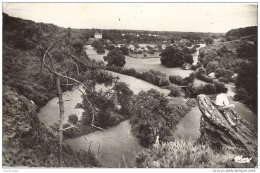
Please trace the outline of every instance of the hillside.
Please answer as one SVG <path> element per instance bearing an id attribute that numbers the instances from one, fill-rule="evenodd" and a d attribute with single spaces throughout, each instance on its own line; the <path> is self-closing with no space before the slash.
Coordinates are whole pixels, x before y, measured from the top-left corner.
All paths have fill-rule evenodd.
<path id="1" fill-rule="evenodd" d="M 251 108 L 255 113 L 257 110 L 257 47 L 258 43 L 257 40 L 257 36 L 255 31 L 258 27 L 250 27 L 248 28 L 244 28 L 232 30 L 227 33 L 226 36 L 218 39 L 215 39 L 213 44 L 209 44 L 204 48 L 200 49 L 199 56 L 199 60 L 202 64 L 206 70 L 207 74 L 214 72 L 219 81 L 227 82 L 234 82 L 236 86 L 236 93 L 235 98 L 243 102 Z M 235 32 L 241 33 L 239 37 L 234 37 L 231 39 L 228 37 Z M 234 78 L 234 75 L 237 76 L 237 78 Z"/>
<path id="2" fill-rule="evenodd" d="M 37 110 L 44 105 L 52 98 L 56 96 L 55 85 L 53 77 L 46 69 L 41 69 L 41 54 L 51 45 L 55 39 L 68 32 L 68 29 L 62 28 L 49 24 L 38 23 L 13 17 L 3 14 L 3 166 L 7 167 L 14 166 L 45 167 L 58 167 L 58 159 L 57 152 L 58 144 L 56 135 L 41 123 L 37 115 Z M 95 158 L 91 153 L 85 152 L 78 152 L 74 151 L 68 146 L 63 145 L 63 151 L 64 165 L 71 167 L 96 167 L 99 165 Z M 69 51 L 76 54 L 77 48 L 75 42 L 83 42 L 81 33 L 71 32 L 71 45 Z M 60 55 L 55 61 L 62 63 Z M 72 76 L 75 71 L 72 70 L 70 76 Z M 63 87 L 64 91 L 70 88 Z M 70 66 L 65 61 L 64 65 Z M 79 57 L 84 57 L 84 55 L 79 55 Z"/>

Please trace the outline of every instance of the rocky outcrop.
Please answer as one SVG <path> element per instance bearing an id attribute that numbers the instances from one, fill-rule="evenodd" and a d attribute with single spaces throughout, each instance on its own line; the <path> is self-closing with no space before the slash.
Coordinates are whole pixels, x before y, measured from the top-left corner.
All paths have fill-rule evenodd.
<path id="1" fill-rule="evenodd" d="M 237 153 L 245 155 L 243 156 L 257 157 L 257 131 L 252 125 L 247 122 L 237 113 L 233 111 L 228 113 L 230 119 L 237 125 L 234 127 L 232 127 L 226 116 L 221 113 L 212 102 L 208 96 L 202 94 L 197 97 L 198 99 L 198 105 L 200 110 L 202 114 L 201 118 L 200 127 L 201 136 L 200 141 L 208 144 L 215 149 L 221 151 L 225 148 L 227 148 L 238 151 L 236 150 L 242 151 Z M 237 120 L 235 115 L 235 114 L 237 114 Z"/>

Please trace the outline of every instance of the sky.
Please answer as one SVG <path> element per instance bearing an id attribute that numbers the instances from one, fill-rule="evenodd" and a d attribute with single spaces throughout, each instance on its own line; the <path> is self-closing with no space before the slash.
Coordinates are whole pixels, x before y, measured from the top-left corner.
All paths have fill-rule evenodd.
<path id="1" fill-rule="evenodd" d="M 91 28 L 106 29 L 125 29 L 140 30 L 163 31 L 206 32 L 223 33 L 236 28 L 250 26 L 257 26 L 257 3 L 3 3 L 3 12 L 15 17 L 32 20 L 36 22 L 51 23 L 62 27 L 81 28 L 87 29 Z"/>

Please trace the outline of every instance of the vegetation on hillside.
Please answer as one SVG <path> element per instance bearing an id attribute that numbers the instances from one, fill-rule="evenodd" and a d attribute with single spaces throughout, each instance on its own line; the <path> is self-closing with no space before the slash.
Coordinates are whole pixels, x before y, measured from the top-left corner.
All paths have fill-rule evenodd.
<path id="1" fill-rule="evenodd" d="M 247 27 L 245 28 L 233 29 L 226 33 L 226 38 L 234 37 L 231 39 L 223 40 L 219 40 L 213 44 L 206 47 L 200 49 L 199 56 L 199 60 L 203 66 L 205 71 L 203 75 L 197 75 L 197 77 L 201 79 L 209 82 L 213 82 L 213 80 L 206 76 L 214 71 L 216 78 L 221 82 L 227 83 L 230 82 L 234 82 L 236 86 L 236 93 L 235 98 L 243 102 L 251 108 L 255 113 L 257 109 L 257 69 L 257 27 Z"/>
<path id="2" fill-rule="evenodd" d="M 226 33 L 225 37 L 231 39 L 235 39 L 247 36 L 253 35 L 257 35 L 257 26 L 251 26 L 249 27 L 234 29 L 231 30 Z"/>
<path id="3" fill-rule="evenodd" d="M 20 166 L 35 167 L 58 167 L 58 140 L 56 135 L 49 129 L 48 129 L 40 122 L 36 112 L 36 107 L 32 102 L 22 95 L 17 93 L 17 91 L 13 88 L 8 86 L 4 86 L 3 101 L 3 157 L 2 155 L 3 162 L 3 166 L 12 167 Z M 64 166 L 69 167 L 96 167 L 100 166 L 94 154 L 84 151 L 75 151 L 69 146 L 63 143 L 63 156 Z"/>
<path id="4" fill-rule="evenodd" d="M 3 32 L 4 36 L 3 59 L 3 67 L 4 93 L 7 92 L 6 88 L 18 93 L 18 97 L 26 99 L 32 104 L 35 103 L 38 108 L 44 105 L 47 101 L 56 96 L 56 83 L 55 79 L 60 76 L 61 87 L 63 91 L 71 89 L 75 86 L 75 81 L 87 82 L 85 85 L 92 86 L 96 83 L 109 83 L 113 78 L 105 72 L 97 69 L 102 69 L 103 64 L 97 63 L 89 59 L 83 51 L 83 47 L 84 41 L 82 33 L 74 30 L 61 28 L 53 25 L 38 24 L 31 21 L 11 17 L 3 13 Z M 58 147 L 58 141 L 55 136 L 51 136 L 51 132 L 45 134 L 50 137 L 47 137 L 46 142 L 42 141 L 41 145 L 35 142 L 30 142 L 29 135 L 35 141 L 41 141 L 46 139 L 41 139 L 47 130 L 41 125 L 38 119 L 32 117 L 37 117 L 35 112 L 29 117 L 25 114 L 29 113 L 30 109 L 26 109 L 21 112 L 27 119 L 18 121 L 14 118 L 9 118 L 20 114 L 9 110 L 9 106 L 5 106 L 3 111 L 10 111 L 9 116 L 6 116 L 7 126 L 12 126 L 16 132 L 11 134 L 19 144 L 15 147 L 17 151 L 26 148 L 24 145 L 30 145 L 28 152 L 22 153 L 22 158 L 21 162 L 11 160 L 14 152 L 11 145 L 5 145 L 4 149 L 7 153 L 6 159 L 7 159 L 6 165 L 32 166 L 60 166 L 66 164 L 66 166 L 87 167 L 96 166 L 99 164 L 92 157 L 91 153 L 83 152 L 79 155 L 74 151 L 65 146 Z M 45 145 L 49 147 L 48 151 L 42 155 L 32 155 L 32 153 L 37 153 Z M 8 138 L 9 128 L 3 129 L 3 136 L 7 138 L 9 143 L 14 139 Z M 28 133 L 28 128 L 25 124 L 30 122 L 34 128 Z M 18 103 L 13 103 L 14 111 L 19 107 L 19 100 L 15 98 Z M 63 148 L 59 155 L 57 159 L 57 148 Z M 69 157 L 77 158 L 75 161 L 70 161 Z M 38 126 L 41 128 L 39 133 L 36 134 Z M 20 133 L 17 128 L 27 131 Z M 48 157 L 51 163 L 47 165 Z M 64 159 L 60 160 L 60 155 Z M 30 157 L 34 157 L 31 162 Z"/>
<path id="5" fill-rule="evenodd" d="M 158 141 L 150 148 L 144 150 L 138 154 L 136 161 L 138 168 L 192 168 L 210 168 L 215 167 L 213 168 L 227 167 L 227 161 L 232 160 L 225 154 L 216 154 L 212 149 L 205 145 L 202 145 L 197 143 L 191 139 L 175 139 L 174 141 L 166 143 L 166 142 L 159 143 Z"/>

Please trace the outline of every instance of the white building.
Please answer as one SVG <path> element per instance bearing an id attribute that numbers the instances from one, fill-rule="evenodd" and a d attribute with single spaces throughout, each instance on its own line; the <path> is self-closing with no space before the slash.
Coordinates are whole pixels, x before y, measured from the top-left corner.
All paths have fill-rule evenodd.
<path id="1" fill-rule="evenodd" d="M 100 31 L 96 31 L 94 34 L 94 38 L 97 39 L 102 39 L 102 32 Z"/>

